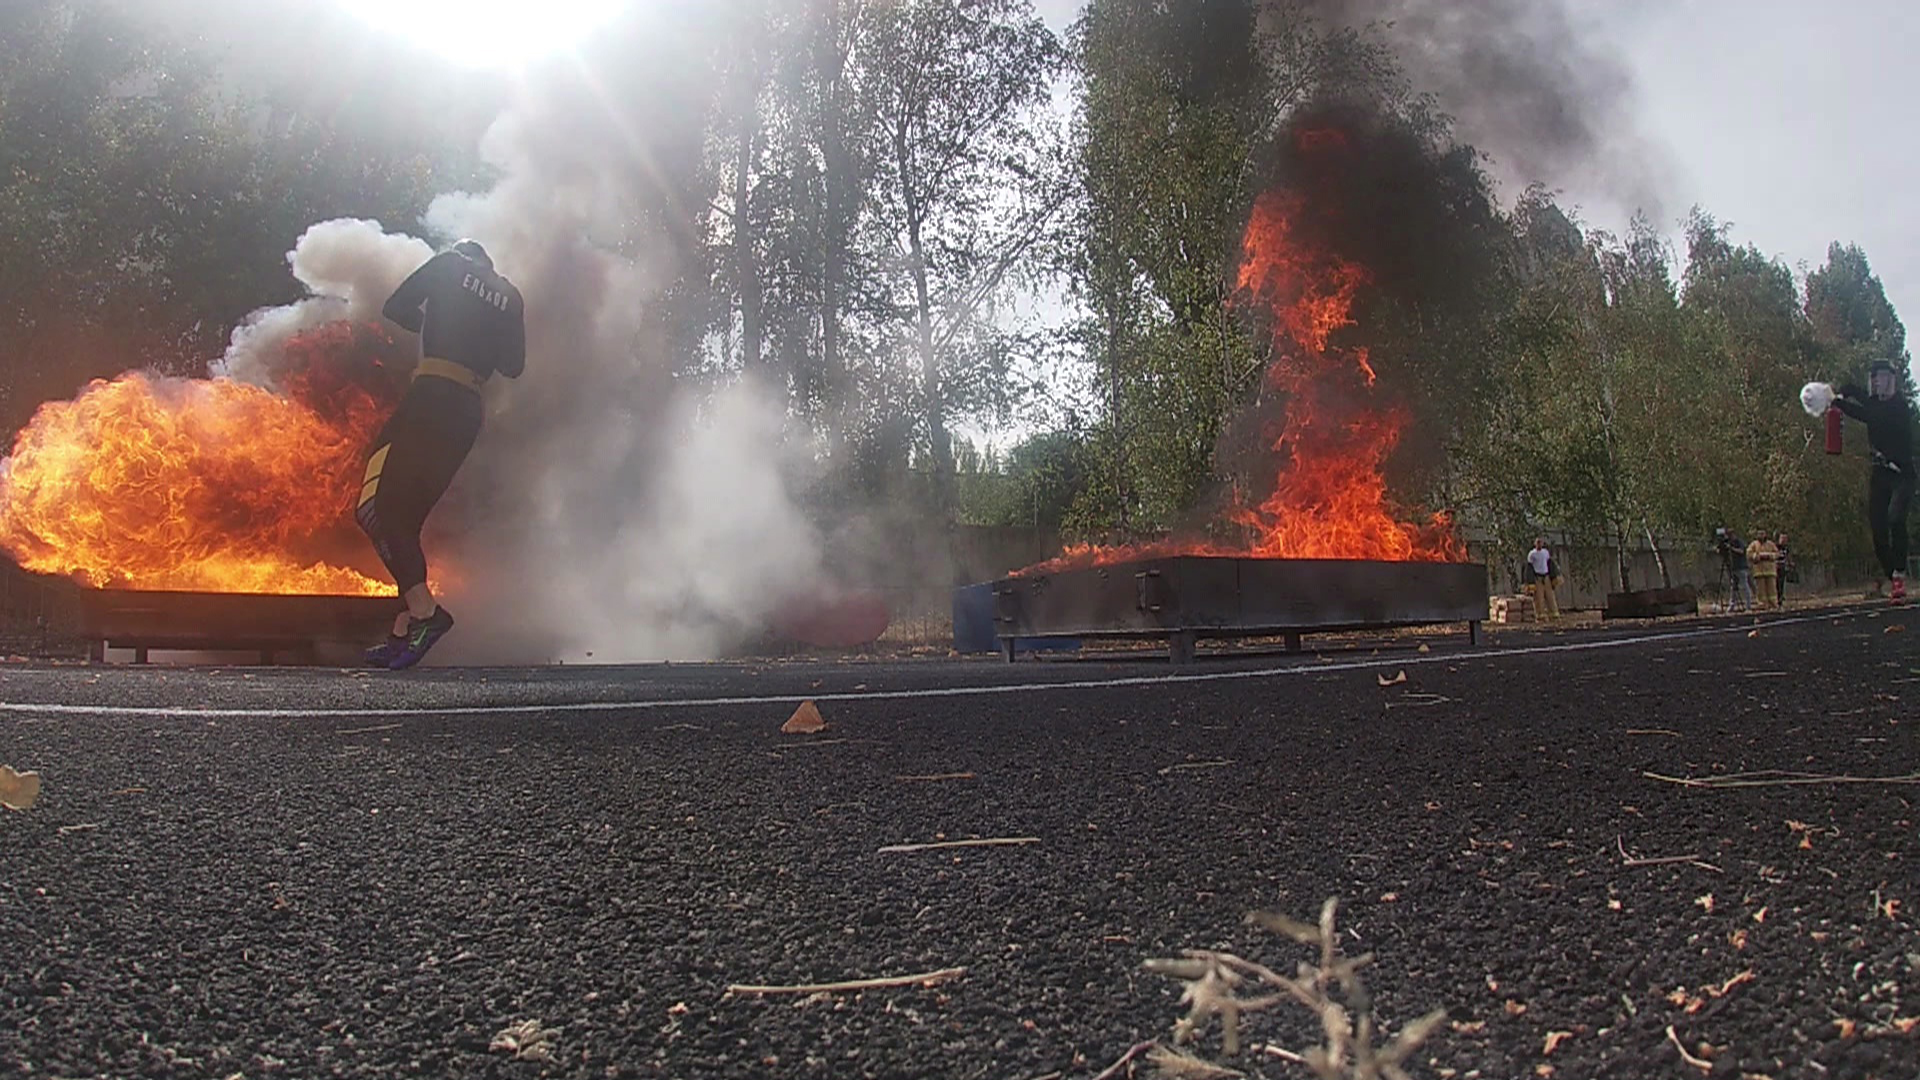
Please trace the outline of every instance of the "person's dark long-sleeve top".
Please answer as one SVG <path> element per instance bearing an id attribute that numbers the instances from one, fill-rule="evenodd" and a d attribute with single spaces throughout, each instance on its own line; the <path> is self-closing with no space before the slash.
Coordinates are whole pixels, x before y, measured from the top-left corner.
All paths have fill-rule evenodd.
<path id="1" fill-rule="evenodd" d="M 488 268 L 453 251 L 437 254 L 413 273 L 394 293 L 383 309 L 384 316 L 408 330 L 422 334 L 422 355 L 459 363 L 483 378 L 496 372 L 515 379 L 525 372 L 524 304 L 520 292 L 511 282 Z"/>
<path id="2" fill-rule="evenodd" d="M 1843 386 L 1833 404 L 1847 415 L 1866 424 L 1870 449 L 1904 471 L 1912 472 L 1914 462 L 1912 444 L 1913 415 L 1909 399 L 1900 395 L 1884 399 L 1873 397 L 1858 386 Z"/>

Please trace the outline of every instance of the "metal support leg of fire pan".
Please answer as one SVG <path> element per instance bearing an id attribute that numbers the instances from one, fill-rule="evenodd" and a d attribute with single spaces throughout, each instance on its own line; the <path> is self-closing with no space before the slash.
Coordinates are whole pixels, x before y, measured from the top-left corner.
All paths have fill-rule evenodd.
<path id="1" fill-rule="evenodd" d="M 1301 651 L 1305 634 L 1467 623 L 1470 643 L 1479 644 L 1479 624 L 1487 615 L 1486 567 L 1476 564 L 1404 563 L 1351 560 L 1277 560 L 1211 557 L 1172 557 L 1042 575 L 1008 578 L 994 583 L 996 629 L 1005 659 L 1012 660 L 1017 638 L 1166 638 L 1174 664 L 1191 663 L 1198 639 L 1282 636 L 1289 652 Z"/>
<path id="2" fill-rule="evenodd" d="M 136 664 L 148 664 L 152 650 L 255 653 L 265 665 L 284 658 L 314 664 L 329 647 L 350 654 L 387 633 L 401 602 L 393 597 L 303 596 L 83 589 L 80 595 L 80 637 L 87 641 L 90 661 L 105 662 L 107 648 L 131 648 Z"/>

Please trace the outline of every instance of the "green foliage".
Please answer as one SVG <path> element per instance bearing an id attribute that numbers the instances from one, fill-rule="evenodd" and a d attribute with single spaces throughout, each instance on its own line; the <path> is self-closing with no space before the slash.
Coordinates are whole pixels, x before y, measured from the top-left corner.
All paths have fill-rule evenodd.
<path id="1" fill-rule="evenodd" d="M 439 186 L 432 161 L 459 162 L 469 151 L 442 150 L 418 131 L 381 126 L 330 104 L 274 96 L 269 87 L 222 86 L 210 62 L 104 0 L 18 0 L 0 23 L 0 266 L 0 380 L 5 420 L 17 428 L 43 399 L 67 397 L 88 379 L 140 366 L 193 374 L 220 351 L 230 328 L 250 310 L 292 299 L 296 286 L 285 272 L 284 254 L 307 224 L 348 214 L 410 225 Z"/>

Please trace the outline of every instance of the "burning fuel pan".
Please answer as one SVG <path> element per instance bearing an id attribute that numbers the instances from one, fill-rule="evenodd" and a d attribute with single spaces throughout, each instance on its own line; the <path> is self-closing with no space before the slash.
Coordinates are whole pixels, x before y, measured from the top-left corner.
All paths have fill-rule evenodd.
<path id="1" fill-rule="evenodd" d="M 1167 638 L 1174 664 L 1191 663 L 1197 639 L 1284 635 L 1290 650 L 1299 650 L 1303 634 L 1466 622 L 1474 645 L 1488 610 L 1487 568 L 1480 564 L 1346 560 L 1300 560 L 1180 556 L 995 581 L 995 629 L 1003 655 L 1011 662 L 1017 638 Z"/>
<path id="2" fill-rule="evenodd" d="M 90 659 L 104 661 L 107 648 L 132 648 L 136 663 L 146 663 L 152 650 L 258 653 L 264 664 L 283 658 L 313 663 L 334 652 L 354 653 L 388 633 L 400 604 L 398 598 L 318 595 L 286 595 L 82 589 L 80 599 L 81 637 L 88 642 Z"/>

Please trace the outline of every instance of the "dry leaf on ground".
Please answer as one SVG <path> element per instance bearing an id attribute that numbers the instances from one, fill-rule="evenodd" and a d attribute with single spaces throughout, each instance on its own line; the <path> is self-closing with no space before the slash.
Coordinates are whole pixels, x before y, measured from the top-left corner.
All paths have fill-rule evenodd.
<path id="1" fill-rule="evenodd" d="M 33 807 L 41 791 L 41 778 L 37 772 L 17 772 L 9 765 L 0 765 L 0 805 L 12 810 L 23 811 Z"/>
<path id="2" fill-rule="evenodd" d="M 1546 1036 L 1542 1052 L 1544 1056 L 1551 1055 L 1565 1041 L 1573 1037 L 1573 1033 L 1569 1031 L 1549 1031 Z"/>
<path id="3" fill-rule="evenodd" d="M 1406 674 L 1403 669 L 1391 678 L 1384 675 L 1378 676 L 1378 682 L 1380 686 L 1385 687 L 1402 684 L 1408 680 Z"/>
<path id="4" fill-rule="evenodd" d="M 827 725 L 814 702 L 809 700 L 802 703 L 781 729 L 782 733 L 793 734 L 811 734 L 824 730 Z"/>

